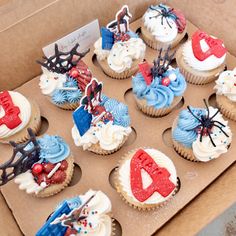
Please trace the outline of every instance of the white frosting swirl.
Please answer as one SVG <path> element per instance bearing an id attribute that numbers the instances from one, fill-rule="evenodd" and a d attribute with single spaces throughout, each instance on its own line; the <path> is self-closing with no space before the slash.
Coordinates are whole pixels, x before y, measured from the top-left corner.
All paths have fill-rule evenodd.
<path id="1" fill-rule="evenodd" d="M 125 128 L 125 127 L 120 126 L 116 125 L 113 125 L 112 122 L 109 122 L 96 132 L 96 136 L 99 141 L 100 145 L 101 148 L 105 150 L 113 150 L 117 148 L 123 141 L 124 140 L 124 136 L 128 136 L 132 131 L 130 127 Z"/>
<path id="2" fill-rule="evenodd" d="M 11 136 L 22 130 L 22 129 L 26 127 L 26 126 L 29 122 L 31 117 L 31 105 L 29 101 L 21 94 L 17 92 L 9 91 L 8 91 L 10 95 L 15 106 L 19 107 L 20 111 L 19 117 L 21 120 L 22 121 L 20 125 L 13 129 L 9 129 L 5 124 L 1 125 L 0 126 L 0 138 L 6 138 Z M 0 104 L 0 118 L 4 117 L 5 116 L 5 112 L 2 106 Z"/>
<path id="3" fill-rule="evenodd" d="M 192 41 L 189 41 L 185 43 L 183 47 L 183 57 L 186 64 L 187 64 L 194 69 L 200 71 L 207 71 L 215 69 L 220 66 L 224 63 L 226 57 L 226 53 L 220 58 L 217 57 L 213 55 L 209 56 L 209 57 L 202 61 L 198 60 L 194 55 L 192 47 Z M 200 42 L 203 52 L 207 51 L 209 48 L 209 47 L 204 39 L 203 38 Z"/>
<path id="4" fill-rule="evenodd" d="M 109 217 L 109 213 L 111 213 L 111 203 L 109 199 L 103 192 L 99 191 L 97 191 L 89 190 L 85 195 L 79 196 L 81 200 L 82 205 L 89 199 L 93 196 L 94 196 L 86 205 L 83 209 L 83 211 L 87 213 L 85 213 L 86 219 L 88 223 L 85 225 L 77 222 L 73 222 L 73 228 L 79 232 L 81 232 L 75 235 L 81 235 L 81 234 L 85 235 L 98 236 L 111 236 L 112 234 L 112 220 L 110 216 Z M 76 207 L 73 211 L 77 211 Z M 58 218 L 63 218 L 63 215 L 60 217 Z M 57 221 L 57 219 L 55 219 L 55 224 Z M 83 213 L 80 215 L 83 216 Z M 53 221 L 52 224 L 54 223 Z"/>
<path id="5" fill-rule="evenodd" d="M 66 75 L 62 74 L 58 74 L 58 73 L 51 72 L 42 67 L 43 73 L 40 78 L 40 82 L 39 85 L 41 90 L 44 95 L 48 95 L 51 96 L 54 91 L 59 88 L 62 88 L 64 83 L 66 82 Z"/>
<path id="6" fill-rule="evenodd" d="M 145 153 L 146 151 L 158 165 L 158 166 L 166 168 L 169 171 L 170 175 L 169 179 L 173 184 L 177 185 L 177 176 L 175 167 L 172 161 L 163 153 L 157 150 L 153 149 L 144 149 Z M 125 161 L 120 167 L 119 170 L 119 180 L 121 185 L 123 189 L 129 197 L 131 197 L 134 202 L 141 203 L 134 196 L 131 189 L 130 178 L 130 166 L 131 158 L 126 160 Z M 170 198 L 175 190 L 173 190 L 167 197 L 163 197 L 162 195 L 157 192 L 154 192 L 151 197 L 144 201 L 143 204 L 158 204 L 163 202 Z M 148 173 L 146 171 L 142 170 L 141 175 L 142 173 L 142 178 L 143 188 L 147 188 L 152 182 L 152 180 Z"/>
<path id="7" fill-rule="evenodd" d="M 236 102 L 236 67 L 235 69 L 231 71 L 229 70 L 222 72 L 217 80 L 216 79 L 216 84 L 214 88 L 215 89 L 217 94 L 226 96 L 227 98 L 234 102 Z"/>
<path id="8" fill-rule="evenodd" d="M 95 194 L 95 195 L 92 199 L 87 205 L 89 206 L 85 209 L 89 211 L 87 219 L 87 221 L 91 223 L 93 227 L 84 227 L 84 225 L 82 225 L 76 226 L 76 222 L 74 225 L 75 229 L 79 227 L 82 229 L 81 232 L 87 231 L 86 235 L 101 236 L 110 236 L 112 232 L 112 222 L 111 217 L 108 215 L 111 211 L 111 207 L 112 209 L 111 203 L 109 199 L 103 192 L 99 191 L 97 191 L 89 190 L 85 195 L 81 196 L 80 197 L 82 201 L 82 204 L 87 200 L 93 195 Z M 97 212 L 97 214 L 92 214 L 92 212 Z"/>
<path id="9" fill-rule="evenodd" d="M 170 42 L 174 40 L 177 37 L 178 33 L 178 28 L 175 22 L 172 18 L 168 17 L 169 18 L 163 17 L 162 16 L 162 15 L 157 16 L 158 12 L 149 8 L 144 15 L 143 18 L 144 25 L 148 30 L 155 38 L 157 40 L 164 43 Z M 156 16 L 158 17 L 153 17 Z M 168 23 L 167 21 L 168 19 Z"/>
<path id="10" fill-rule="evenodd" d="M 94 46 L 95 48 L 94 52 L 96 55 L 98 60 L 102 60 L 101 61 L 106 59 L 109 55 L 110 51 L 108 50 L 106 50 L 102 49 L 102 38 L 100 38 L 95 42 Z"/>
<path id="11" fill-rule="evenodd" d="M 200 161 L 205 162 L 209 161 L 218 157 L 222 154 L 227 152 L 229 144 L 231 143 L 232 138 L 232 134 L 230 129 L 228 125 L 228 121 L 225 121 L 222 116 L 222 114 L 218 113 L 214 118 L 214 120 L 221 122 L 226 127 L 223 127 L 224 132 L 230 137 L 225 136 L 222 131 L 218 128 L 214 126 L 211 130 L 211 135 L 212 139 L 216 146 L 217 147 L 214 147 L 210 140 L 209 136 L 203 136 L 202 141 L 201 143 L 200 141 L 200 134 L 198 135 L 197 140 L 193 142 L 192 146 L 193 152 L 196 158 Z M 217 111 L 217 109 L 212 107 L 209 107 L 210 115 L 210 117 L 214 115 Z M 220 126 L 222 125 L 218 124 L 216 125 Z"/>
<path id="12" fill-rule="evenodd" d="M 19 188 L 20 190 L 24 190 L 29 194 L 35 193 L 36 194 L 38 193 L 46 187 L 45 185 L 44 187 L 42 183 L 42 186 L 39 185 L 35 182 L 34 177 L 31 172 L 32 171 L 28 171 L 26 172 L 21 174 L 16 177 L 14 181 L 15 181 L 16 184 L 19 184 Z"/>
<path id="13" fill-rule="evenodd" d="M 123 141 L 125 136 L 128 136 L 131 132 L 132 131 L 130 127 L 125 127 L 111 124 L 113 123 L 111 122 L 110 122 L 106 124 L 101 123 L 103 122 L 99 122 L 95 127 L 93 126 L 81 137 L 78 130 L 76 126 L 74 125 L 72 129 L 72 136 L 74 140 L 76 146 L 82 146 L 84 150 L 88 149 L 90 147 L 94 144 L 99 143 L 100 147 L 105 150 L 113 150 L 117 148 Z"/>
<path id="14" fill-rule="evenodd" d="M 126 70 L 131 68 L 132 64 L 134 60 L 138 59 L 142 60 L 143 59 L 145 54 L 146 46 L 142 40 L 143 39 L 137 38 L 131 38 L 127 41 L 121 42 L 120 41 L 115 43 L 110 51 L 102 49 L 102 42 L 100 38 L 96 43 L 95 41 L 95 52 L 99 60 L 105 60 L 107 57 L 107 62 L 110 68 L 114 71 L 118 73 L 121 73 Z"/>

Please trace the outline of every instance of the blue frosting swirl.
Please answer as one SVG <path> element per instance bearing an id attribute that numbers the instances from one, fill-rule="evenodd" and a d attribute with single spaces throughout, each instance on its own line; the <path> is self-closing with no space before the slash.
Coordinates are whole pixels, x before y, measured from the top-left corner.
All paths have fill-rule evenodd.
<path id="1" fill-rule="evenodd" d="M 136 34 L 136 33 L 132 31 L 128 31 L 127 34 L 132 38 L 139 38 L 138 34 Z"/>
<path id="2" fill-rule="evenodd" d="M 78 84 L 76 80 L 71 77 L 67 77 L 67 81 L 64 83 L 64 87 L 76 87 L 77 89 L 78 85 Z"/>
<path id="3" fill-rule="evenodd" d="M 75 91 L 67 91 L 66 95 L 67 97 L 67 101 L 70 103 L 74 103 L 79 102 L 79 101 L 82 97 L 82 93 L 79 89 Z"/>
<path id="4" fill-rule="evenodd" d="M 77 88 L 77 90 L 55 90 L 53 93 L 51 98 L 53 103 L 57 105 L 61 105 L 65 103 L 74 103 L 79 102 L 82 97 L 82 93 L 80 89 L 78 87 L 77 81 L 71 77 L 67 77 L 67 81 L 63 84 L 64 87 L 73 88 Z"/>
<path id="5" fill-rule="evenodd" d="M 121 126 L 126 127 L 130 126 L 130 117 L 128 113 L 128 108 L 126 104 L 121 103 L 115 99 L 111 99 L 109 98 L 105 101 L 104 105 L 105 109 L 113 115 L 114 120 L 113 124 Z"/>
<path id="6" fill-rule="evenodd" d="M 171 69 L 166 71 L 163 75 L 163 77 L 168 77 L 172 74 L 173 74 L 177 77 L 176 78 L 175 80 L 171 80 L 170 85 L 168 86 L 172 91 L 174 94 L 174 96 L 181 96 L 186 89 L 187 85 L 187 84 L 184 77 L 179 70 L 179 68 L 175 69 Z"/>
<path id="7" fill-rule="evenodd" d="M 67 96 L 65 91 L 63 90 L 55 90 L 52 95 L 51 99 L 53 103 L 57 105 L 61 105 L 67 102 Z"/>
<path id="8" fill-rule="evenodd" d="M 40 148 L 40 159 L 46 160 L 46 161 L 54 164 L 59 162 L 62 161 L 68 157 L 70 153 L 70 149 L 69 147 L 64 141 L 61 137 L 57 136 L 44 135 L 43 137 L 38 139 L 38 141 Z"/>
<path id="9" fill-rule="evenodd" d="M 192 143 L 197 139 L 197 134 L 196 130 L 193 129 L 198 126 L 201 123 L 187 110 L 182 110 L 179 115 L 177 125 L 173 132 L 173 139 L 178 142 L 182 144 L 184 146 L 188 148 L 190 148 L 192 147 Z M 197 108 L 190 107 L 191 110 L 196 116 L 200 118 L 202 115 L 206 115 L 206 111 L 205 109 Z"/>
<path id="10" fill-rule="evenodd" d="M 108 97 L 104 94 L 101 95 L 101 99 L 102 101 L 100 103 L 101 106 L 104 106 L 104 103 L 110 98 Z"/>
<path id="11" fill-rule="evenodd" d="M 147 101 L 147 105 L 155 107 L 156 109 L 165 108 L 171 106 L 175 96 L 181 96 L 184 92 L 186 89 L 187 84 L 186 83 L 184 76 L 180 73 L 179 69 L 170 68 L 162 76 L 156 77 L 155 77 L 150 85 L 147 85 L 141 73 L 137 73 L 136 76 L 133 77 L 132 82 L 132 86 L 133 92 L 139 100 L 140 99 L 144 99 Z M 165 77 L 175 78 L 174 79 L 170 79 L 170 84 L 167 86 L 162 85 L 162 79 Z"/>

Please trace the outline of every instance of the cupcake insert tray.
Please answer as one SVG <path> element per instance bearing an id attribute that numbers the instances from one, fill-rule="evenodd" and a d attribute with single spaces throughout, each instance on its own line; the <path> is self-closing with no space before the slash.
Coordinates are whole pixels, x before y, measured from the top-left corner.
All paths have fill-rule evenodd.
<path id="1" fill-rule="evenodd" d="M 236 147 L 233 145 L 234 139 L 228 152 L 218 159 L 207 163 L 197 163 L 186 160 L 179 156 L 174 150 L 172 146 L 171 133 L 171 126 L 179 111 L 189 105 L 200 107 L 204 107 L 203 98 L 208 99 L 210 105 L 214 105 L 214 82 L 202 86 L 189 84 L 183 98 L 171 113 L 161 118 L 152 118 L 145 115 L 137 108 L 131 88 L 131 78 L 124 80 L 118 80 L 112 79 L 105 75 L 98 64 L 92 48 L 90 52 L 84 59 L 85 62 L 89 67 L 97 79 L 104 82 L 104 93 L 121 101 L 126 103 L 129 107 L 129 112 L 131 117 L 132 133 L 123 147 L 117 152 L 108 156 L 101 156 L 85 151 L 75 146 L 71 134 L 71 129 L 73 125 L 72 118 L 72 112 L 61 110 L 49 102 L 47 98 L 42 95 L 38 86 L 39 80 L 38 76 L 17 89 L 17 90 L 29 98 L 33 99 L 39 104 L 44 125 L 40 133 L 56 134 L 62 136 L 70 146 L 75 160 L 75 170 L 73 180 L 70 186 L 60 193 L 52 197 L 41 199 L 33 197 L 18 189 L 18 186 L 13 181 L 2 187 L 1 190 L 22 232 L 27 236 L 34 235 L 43 224 L 58 203 L 63 200 L 85 192 L 90 188 L 97 190 L 101 190 L 108 195 L 112 202 L 113 214 L 117 226 L 120 226 L 123 236 L 135 236 L 139 235 L 146 236 L 153 234 L 229 167 L 235 160 Z M 150 211 L 139 211 L 131 207 L 123 201 L 117 192 L 114 187 L 114 179 L 115 169 L 118 165 L 119 160 L 129 151 L 139 147 L 152 147 L 165 153 L 175 163 L 180 184 L 179 190 L 173 199 L 166 205 L 161 208 Z M 1 144 L 0 149 L 1 163 L 7 160 L 12 155 L 12 149 L 10 146 Z M 150 63 L 157 56 L 157 52 L 147 46 L 146 58 Z M 236 59 L 228 53 L 227 60 L 227 67 L 233 69 L 236 64 Z M 141 26 L 141 20 L 138 20 L 131 24 L 131 28 L 134 32 Z M 190 36 L 196 30 L 195 26 L 188 22 L 188 35 Z M 233 133 L 236 133 L 236 124 L 232 121 L 228 121 Z M 121 233 L 117 231 L 117 235 L 121 235 Z"/>

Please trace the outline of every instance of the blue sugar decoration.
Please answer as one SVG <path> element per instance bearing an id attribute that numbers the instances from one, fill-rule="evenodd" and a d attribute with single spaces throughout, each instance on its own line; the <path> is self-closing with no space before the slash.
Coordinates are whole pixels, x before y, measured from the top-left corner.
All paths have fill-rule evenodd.
<path id="1" fill-rule="evenodd" d="M 91 125 L 92 118 L 92 114 L 90 114 L 86 109 L 85 111 L 84 106 L 82 106 L 78 108 L 73 112 L 73 119 L 76 126 L 81 136 L 83 136 L 89 129 Z"/>
<path id="2" fill-rule="evenodd" d="M 102 42 L 102 49 L 107 50 L 111 50 L 112 47 L 114 43 L 114 33 L 108 30 L 107 28 L 103 27 L 101 28 Z"/>

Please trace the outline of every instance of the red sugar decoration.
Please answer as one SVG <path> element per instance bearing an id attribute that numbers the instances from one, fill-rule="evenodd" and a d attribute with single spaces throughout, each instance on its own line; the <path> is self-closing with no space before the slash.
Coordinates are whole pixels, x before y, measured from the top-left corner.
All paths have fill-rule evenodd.
<path id="1" fill-rule="evenodd" d="M 145 81 L 147 85 L 150 85 L 153 79 L 153 77 L 151 71 L 151 66 L 146 62 L 148 61 L 145 61 L 143 62 L 138 65 L 139 67 L 139 69 L 144 78 Z"/>
<path id="2" fill-rule="evenodd" d="M 130 167 L 130 177 L 131 189 L 133 194 L 138 201 L 143 202 L 153 195 L 154 191 L 160 193 L 163 197 L 167 197 L 174 189 L 175 185 L 169 180 L 170 174 L 166 168 L 159 167 L 155 161 L 143 150 L 139 149 L 132 158 L 131 160 Z M 141 171 L 143 169 L 149 174 L 152 179 L 152 183 L 146 188 L 144 189 L 143 187 Z"/>
<path id="3" fill-rule="evenodd" d="M 0 104 L 4 110 L 5 111 L 5 115 L 1 118 L 0 119 L 0 126 L 4 124 L 10 129 L 13 129 L 19 126 L 22 122 L 22 121 L 19 116 L 20 112 L 20 111 L 19 107 L 15 106 L 10 95 L 8 91 L 4 91 L 0 93 Z"/>
<path id="4" fill-rule="evenodd" d="M 61 163 L 61 165 L 59 169 L 60 170 L 64 171 L 67 170 L 68 166 L 68 162 L 65 160 L 64 159 Z"/>
<path id="5" fill-rule="evenodd" d="M 64 182 L 66 178 L 66 173 L 64 171 L 58 170 L 57 170 L 51 178 L 51 183 L 54 184 L 59 184 Z"/>
<path id="6" fill-rule="evenodd" d="M 223 46 L 223 42 L 222 40 L 213 38 L 205 33 L 205 32 L 199 30 L 195 32 L 192 37 L 192 47 L 194 55 L 198 60 L 203 61 L 212 55 L 216 56 L 217 58 L 221 58 L 227 51 L 227 49 Z M 205 41 L 209 47 L 209 48 L 207 51 L 203 52 L 200 42 L 201 40 L 205 40 Z"/>

